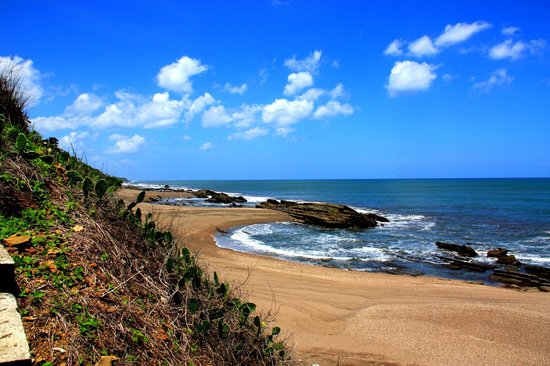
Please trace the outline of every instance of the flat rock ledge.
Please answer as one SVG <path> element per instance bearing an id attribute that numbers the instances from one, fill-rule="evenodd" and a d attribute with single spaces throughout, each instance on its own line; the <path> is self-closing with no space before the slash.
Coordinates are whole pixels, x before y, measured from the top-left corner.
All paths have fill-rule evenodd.
<path id="1" fill-rule="evenodd" d="M 300 203 L 282 200 L 280 201 L 270 199 L 265 202 L 256 205 L 256 207 L 281 211 L 286 213 L 297 222 L 332 228 L 346 228 L 359 229 L 375 227 L 381 222 L 390 222 L 387 218 L 374 214 L 362 214 L 345 205 L 326 203 Z"/>

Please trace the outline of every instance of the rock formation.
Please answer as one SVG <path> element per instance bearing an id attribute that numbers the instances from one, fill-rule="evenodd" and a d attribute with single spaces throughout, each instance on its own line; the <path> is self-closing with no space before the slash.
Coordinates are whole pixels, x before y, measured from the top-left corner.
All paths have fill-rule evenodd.
<path id="1" fill-rule="evenodd" d="M 325 203 L 299 203 L 287 201 L 279 201 L 271 199 L 256 206 L 256 207 L 276 210 L 285 212 L 298 222 L 332 228 L 352 228 L 357 229 L 374 227 L 378 225 L 378 222 L 388 222 L 388 218 L 373 214 L 363 214 L 356 211 L 345 205 Z"/>

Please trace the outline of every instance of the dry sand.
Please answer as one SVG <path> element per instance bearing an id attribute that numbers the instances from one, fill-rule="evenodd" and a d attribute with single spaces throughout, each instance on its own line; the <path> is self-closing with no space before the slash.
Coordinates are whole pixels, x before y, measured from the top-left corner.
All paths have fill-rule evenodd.
<path id="1" fill-rule="evenodd" d="M 346 271 L 290 262 L 218 248 L 212 238 L 217 229 L 225 230 L 233 226 L 260 222 L 288 220 L 284 213 L 267 210 L 240 208 L 195 208 L 141 204 L 142 209 L 155 213 L 161 225 L 170 226 L 179 241 L 199 254 L 202 262 L 212 271 L 216 271 L 237 286 L 243 283 L 250 300 L 256 303 L 261 311 L 278 311 L 276 323 L 289 335 L 297 357 L 307 365 L 513 365 L 550 365 L 550 293 L 543 293 L 536 290 L 527 292 L 430 277 L 414 277 Z M 132 199 L 139 192 L 123 190 L 122 195 Z"/>

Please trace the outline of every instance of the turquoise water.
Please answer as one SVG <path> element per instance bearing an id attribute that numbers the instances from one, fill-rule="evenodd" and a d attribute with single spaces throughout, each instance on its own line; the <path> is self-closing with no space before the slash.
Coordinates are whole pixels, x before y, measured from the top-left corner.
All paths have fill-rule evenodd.
<path id="1" fill-rule="evenodd" d="M 482 274 L 452 271 L 440 265 L 445 262 L 439 256 L 446 254 L 436 248 L 435 241 L 446 241 L 461 244 L 470 243 L 481 255 L 479 261 L 492 262 L 483 256 L 489 248 L 506 247 L 524 263 L 550 266 L 550 179 L 421 179 L 417 180 L 285 180 L 263 181 L 152 181 L 143 183 L 198 189 L 204 188 L 246 196 L 251 205 L 269 198 L 303 201 L 332 202 L 345 204 L 365 212 L 375 212 L 390 218 L 390 224 L 367 230 L 331 230 L 290 223 L 259 224 L 235 228 L 227 235 L 220 235 L 216 238 L 218 245 L 236 250 L 275 256 L 281 258 L 357 270 L 378 271 L 399 268 L 444 277 L 477 279 L 484 278 Z M 186 205 L 192 202 L 178 202 Z M 202 201 L 192 203 L 202 205 Z"/>

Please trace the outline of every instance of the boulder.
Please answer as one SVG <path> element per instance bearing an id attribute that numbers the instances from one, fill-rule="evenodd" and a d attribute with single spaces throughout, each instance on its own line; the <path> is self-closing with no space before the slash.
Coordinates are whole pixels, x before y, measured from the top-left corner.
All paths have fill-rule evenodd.
<path id="1" fill-rule="evenodd" d="M 440 242 L 436 242 L 437 247 L 447 250 L 451 251 L 456 252 L 460 255 L 466 257 L 477 257 L 478 253 L 471 247 L 466 245 L 460 245 L 449 243 Z"/>
<path id="2" fill-rule="evenodd" d="M 208 198 L 214 194 L 216 193 L 216 192 L 209 190 L 200 190 L 193 192 L 193 193 L 196 198 Z"/>
<path id="3" fill-rule="evenodd" d="M 356 211 L 345 205 L 326 203 L 301 203 L 286 201 L 278 201 L 271 199 L 256 206 L 256 207 L 276 210 L 281 211 L 286 213 L 296 221 L 302 223 L 315 225 L 332 228 L 353 228 L 357 229 L 374 227 L 378 225 L 378 221 L 382 221 L 386 222 L 387 219 L 377 215 L 378 219 L 373 217 L 374 214 L 363 214 Z"/>
<path id="4" fill-rule="evenodd" d="M 220 203 L 224 204 L 239 203 L 247 202 L 247 201 L 244 197 L 240 196 L 234 197 L 236 196 L 230 196 L 224 193 L 222 193 L 212 192 L 211 197 L 206 200 L 206 202 L 213 203 Z"/>
<path id="5" fill-rule="evenodd" d="M 498 248 L 494 249 L 488 250 L 487 255 L 487 257 L 497 257 L 495 258 L 506 256 L 508 252 L 508 250 L 504 248 Z"/>
<path id="6" fill-rule="evenodd" d="M 518 266 L 522 264 L 516 258 L 514 255 L 503 255 L 498 258 L 497 261 L 498 264 L 511 265 Z"/>

